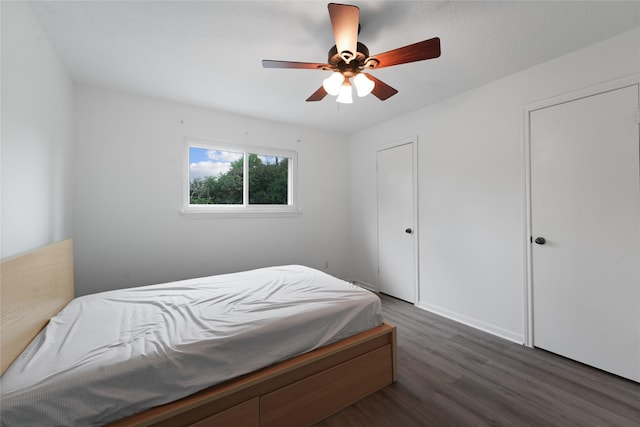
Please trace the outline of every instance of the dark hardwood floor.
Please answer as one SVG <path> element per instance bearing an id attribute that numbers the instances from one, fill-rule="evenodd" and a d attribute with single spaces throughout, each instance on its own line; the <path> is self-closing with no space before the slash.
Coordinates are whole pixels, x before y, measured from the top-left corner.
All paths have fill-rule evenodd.
<path id="1" fill-rule="evenodd" d="M 374 426 L 537 426 L 640 426 L 640 384 L 604 372 L 539 349 L 531 349 L 466 326 L 417 308 L 410 304 L 381 294 L 385 318 L 398 326 L 398 381 L 316 425 L 321 427 Z"/>

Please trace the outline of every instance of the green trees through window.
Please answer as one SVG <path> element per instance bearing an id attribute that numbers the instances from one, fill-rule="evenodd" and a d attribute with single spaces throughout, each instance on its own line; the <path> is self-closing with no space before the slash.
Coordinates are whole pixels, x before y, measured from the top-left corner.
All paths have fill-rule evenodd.
<path id="1" fill-rule="evenodd" d="M 259 156 L 255 154 L 248 155 L 249 167 L 249 204 L 261 204 L 284 205 L 288 204 L 288 159 L 285 157 L 275 157 Z"/>
<path id="2" fill-rule="evenodd" d="M 195 147 L 190 147 L 190 176 L 189 203 L 193 205 L 243 205 L 245 200 L 244 193 L 244 174 L 248 173 L 248 205 L 287 205 L 289 201 L 289 157 L 262 155 L 252 153 L 239 153 Z M 244 165 L 245 157 L 249 161 L 246 169 Z"/>

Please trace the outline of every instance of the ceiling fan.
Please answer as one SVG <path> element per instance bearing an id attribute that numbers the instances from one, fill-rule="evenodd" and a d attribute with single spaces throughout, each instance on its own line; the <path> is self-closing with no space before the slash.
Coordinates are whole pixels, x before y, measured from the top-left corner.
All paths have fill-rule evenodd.
<path id="1" fill-rule="evenodd" d="M 332 71 L 332 75 L 324 80 L 322 86 L 305 101 L 320 101 L 328 94 L 337 97 L 336 101 L 340 103 L 352 103 L 352 85 L 356 87 L 357 94 L 361 97 L 371 93 L 379 99 L 383 101 L 395 95 L 398 91 L 370 74 L 362 71 L 436 58 L 440 56 L 440 39 L 437 37 L 375 55 L 369 55 L 369 50 L 364 44 L 357 41 L 360 27 L 359 22 L 359 7 L 351 5 L 328 3 L 328 10 L 336 44 L 329 50 L 327 63 L 316 63 L 270 60 L 262 60 L 263 68 L 314 69 Z"/>

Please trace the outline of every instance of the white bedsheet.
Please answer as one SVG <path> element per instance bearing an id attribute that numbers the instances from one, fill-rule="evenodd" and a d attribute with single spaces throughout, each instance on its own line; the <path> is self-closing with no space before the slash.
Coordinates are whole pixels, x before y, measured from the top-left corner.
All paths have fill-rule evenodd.
<path id="1" fill-rule="evenodd" d="M 56 316 L 0 378 L 2 426 L 99 425 L 183 397 L 210 386 L 328 344 L 380 325 L 382 321 L 380 299 L 372 293 L 316 270 L 301 266 L 283 266 L 100 293 L 77 298 L 71 302 Z"/>

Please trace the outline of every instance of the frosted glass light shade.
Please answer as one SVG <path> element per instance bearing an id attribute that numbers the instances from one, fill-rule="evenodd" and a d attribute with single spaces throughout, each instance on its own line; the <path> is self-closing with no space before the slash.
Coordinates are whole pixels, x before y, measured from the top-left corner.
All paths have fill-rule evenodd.
<path id="1" fill-rule="evenodd" d="M 331 76 L 325 79 L 324 80 L 322 85 L 326 92 L 330 95 L 335 96 L 339 94 L 341 86 L 345 80 L 342 74 L 338 72 L 333 72 Z"/>
<path id="2" fill-rule="evenodd" d="M 375 85 L 374 81 L 373 81 L 366 77 L 366 74 L 358 73 L 353 79 L 353 83 L 356 89 L 358 97 L 363 97 L 369 94 L 373 89 Z"/>
<path id="3" fill-rule="evenodd" d="M 352 87 L 349 81 L 346 78 L 344 82 L 340 87 L 336 102 L 341 103 L 349 104 L 353 103 L 352 91 Z"/>

